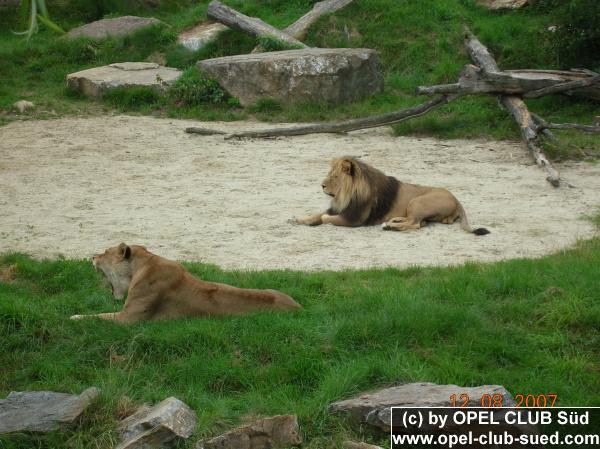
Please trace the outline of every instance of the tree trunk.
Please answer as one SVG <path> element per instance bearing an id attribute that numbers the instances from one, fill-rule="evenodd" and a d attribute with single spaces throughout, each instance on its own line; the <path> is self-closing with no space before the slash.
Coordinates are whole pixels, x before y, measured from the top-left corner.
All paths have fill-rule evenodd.
<path id="1" fill-rule="evenodd" d="M 256 37 L 269 37 L 277 39 L 287 43 L 292 46 L 296 46 L 304 48 L 308 48 L 308 46 L 284 32 L 266 23 L 260 19 L 247 16 L 215 0 L 208 5 L 207 16 L 210 18 L 220 22 L 231 28 L 244 32 Z"/>
<path id="2" fill-rule="evenodd" d="M 538 140 L 536 131 L 537 127 L 531 116 L 526 105 L 519 97 L 510 95 L 501 96 L 501 103 L 511 114 L 521 129 L 521 136 L 530 154 L 538 166 L 545 168 L 548 175 L 546 179 L 549 183 L 555 187 L 560 186 L 560 177 L 559 173 L 552 165 L 540 146 Z M 468 52 L 473 62 L 480 68 L 489 73 L 500 71 L 494 58 L 483 44 L 466 28 L 465 44 Z"/>

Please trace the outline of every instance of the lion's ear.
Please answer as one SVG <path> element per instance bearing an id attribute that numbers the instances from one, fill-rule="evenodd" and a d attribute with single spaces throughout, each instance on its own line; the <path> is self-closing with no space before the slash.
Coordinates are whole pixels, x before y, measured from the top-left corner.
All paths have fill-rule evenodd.
<path id="1" fill-rule="evenodd" d="M 353 161 L 349 159 L 344 159 L 341 164 L 342 172 L 347 174 L 351 176 L 353 175 L 354 171 Z"/>
<path id="2" fill-rule="evenodd" d="M 121 254 L 124 259 L 129 259 L 129 258 L 131 255 L 131 248 L 127 245 L 125 243 L 121 243 L 119 246 L 119 250 Z"/>

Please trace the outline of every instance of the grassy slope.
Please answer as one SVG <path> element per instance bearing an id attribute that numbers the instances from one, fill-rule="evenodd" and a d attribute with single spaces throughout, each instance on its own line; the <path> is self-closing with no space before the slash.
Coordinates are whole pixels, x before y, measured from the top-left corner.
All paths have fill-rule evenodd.
<path id="1" fill-rule="evenodd" d="M 69 95 L 64 88 L 64 78 L 67 73 L 98 65 L 127 60 L 143 60 L 155 52 L 163 53 L 169 66 L 188 68 L 198 59 L 247 52 L 256 44 L 251 38 L 235 32 L 226 32 L 217 43 L 194 54 L 186 52 L 174 42 L 177 33 L 204 18 L 207 1 L 190 4 L 182 0 L 178 2 L 164 2 L 169 7 L 162 10 L 144 12 L 164 19 L 172 27 L 145 31 L 132 38 L 95 43 L 81 41 L 73 43 L 57 42 L 46 32 L 35 37 L 29 45 L 9 32 L 12 25 L 8 19 L 0 34 L 0 59 L 9 63 L 0 65 L 0 109 L 6 111 L 0 122 L 15 119 L 8 112 L 16 99 L 27 98 L 40 106 L 35 116 L 48 117 L 67 114 L 103 112 L 116 105 L 117 109 L 182 117 L 231 120 L 246 117 L 250 113 L 264 120 L 302 121 L 363 116 L 409 106 L 424 100 L 413 95 L 416 85 L 452 82 L 468 59 L 462 47 L 461 32 L 463 24 L 470 25 L 495 54 L 501 67 L 557 68 L 557 63 L 549 42 L 550 36 L 546 28 L 554 22 L 543 10 L 530 9 L 498 13 L 476 6 L 474 0 L 428 0 L 424 1 L 372 0 L 356 2 L 333 16 L 323 18 L 311 31 L 305 40 L 311 46 L 334 47 L 368 47 L 378 49 L 386 75 L 386 91 L 382 94 L 350 105 L 332 106 L 313 104 L 290 107 L 271 107 L 267 104 L 247 111 L 234 107 L 209 105 L 182 107 L 166 100 L 148 104 L 114 103 L 110 105 L 96 104 Z M 518 138 L 518 130 L 509 117 L 498 108 L 495 99 L 470 97 L 458 101 L 425 117 L 395 127 L 399 134 L 425 134 L 448 138 L 471 137 Z M 258 16 L 278 27 L 284 27 L 308 10 L 313 2 L 306 0 L 265 2 L 230 0 L 228 4 L 250 15 Z M 529 102 L 533 110 L 553 121 L 576 121 L 588 123 L 598 110 L 597 105 L 558 96 Z M 599 139 L 574 133 L 562 132 L 567 141 L 600 151 Z M 555 155 L 577 155 L 572 149 L 548 148 Z M 66 27 L 77 24 L 76 20 L 65 18 Z"/>
<path id="2" fill-rule="evenodd" d="M 142 324 L 125 327 L 98 321 L 72 322 L 66 318 L 72 314 L 116 310 L 120 306 L 106 289 L 99 288 L 99 277 L 88 262 L 67 260 L 37 262 L 21 255 L 5 255 L 0 266 L 16 265 L 16 282 L 0 284 L 0 397 L 12 390 L 39 389 L 79 392 L 92 385 L 102 388 L 102 398 L 75 433 L 55 434 L 39 443 L 25 437 L 0 438 L 1 448 L 47 447 L 110 448 L 115 438 L 114 425 L 116 418 L 131 409 L 133 402 L 158 401 L 173 394 L 191 405 L 199 413 L 198 435 L 218 434 L 248 416 L 293 412 L 300 416 L 302 428 L 310 448 L 336 447 L 336 442 L 352 433 L 326 412 L 327 403 L 367 389 L 396 382 L 427 381 L 464 385 L 503 384 L 513 393 L 558 393 L 560 405 L 600 405 L 600 355 L 600 305 L 597 279 L 600 262 L 600 239 L 580 243 L 574 250 L 536 260 L 517 260 L 493 264 L 472 264 L 450 269 L 425 268 L 313 273 L 283 272 L 224 272 L 212 266 L 188 264 L 190 271 L 203 278 L 248 287 L 276 287 L 294 296 L 306 309 L 292 314 L 265 313 L 226 319 L 204 319 Z"/>

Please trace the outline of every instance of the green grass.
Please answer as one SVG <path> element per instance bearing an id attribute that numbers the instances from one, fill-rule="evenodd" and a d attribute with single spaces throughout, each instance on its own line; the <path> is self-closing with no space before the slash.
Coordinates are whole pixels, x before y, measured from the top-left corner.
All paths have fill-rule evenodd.
<path id="1" fill-rule="evenodd" d="M 252 288 L 277 288 L 295 297 L 305 308 L 297 313 L 266 313 L 222 319 L 194 319 L 120 326 L 96 320 L 76 322 L 67 319 L 72 314 L 118 310 L 121 306 L 101 284 L 89 262 L 74 260 L 35 261 L 21 254 L 4 255 L 0 261 L 3 274 L 10 265 L 16 276 L 12 283 L 0 283 L 0 398 L 12 390 L 52 390 L 78 393 L 93 385 L 103 390 L 99 400 L 74 432 L 56 433 L 40 441 L 24 436 L 0 437 L 1 448 L 108 448 L 114 445 L 116 420 L 138 403 L 159 401 L 172 394 L 192 406 L 200 416 L 196 436 L 216 435 L 250 416 L 298 413 L 307 448 L 335 448 L 344 437 L 362 438 L 326 412 L 328 403 L 366 390 L 401 382 L 426 381 L 463 385 L 504 384 L 513 393 L 558 393 L 558 405 L 600 405 L 600 298 L 598 294 L 598 268 L 600 264 L 600 238 L 580 243 L 572 250 L 534 260 L 516 260 L 492 264 L 469 264 L 453 268 L 422 268 L 310 273 L 286 271 L 252 272 L 227 272 L 210 265 L 186 264 L 192 273 L 202 278 Z"/>
<path id="2" fill-rule="evenodd" d="M 491 12 L 477 5 L 475 0 L 368 0 L 354 3 L 333 15 L 324 17 L 312 27 L 304 41 L 310 46 L 327 47 L 369 47 L 379 51 L 386 82 L 385 93 L 347 105 L 307 104 L 270 108 L 262 104 L 243 110 L 233 104 L 189 104 L 167 99 L 154 102 L 115 101 L 114 97 L 103 103 L 94 103 L 69 94 L 64 87 L 65 74 L 86 68 L 122 61 L 140 61 L 159 56 L 170 66 L 188 70 L 200 59 L 250 52 L 257 41 L 239 32 L 227 31 L 214 43 L 196 52 L 189 52 L 175 42 L 177 33 L 204 19 L 208 1 L 193 2 L 185 0 L 163 1 L 158 9 L 141 8 L 142 1 L 120 1 L 92 3 L 74 0 L 70 9 L 60 3 L 50 11 L 52 18 L 65 28 L 110 15 L 138 13 L 162 18 L 169 26 L 144 30 L 132 37 L 98 42 L 86 41 L 67 42 L 46 31 L 35 36 L 29 44 L 9 31 L 17 28 L 14 14 L 4 14 L 0 24 L 0 83 L 0 124 L 18 118 L 11 110 L 11 104 L 24 97 L 38 106 L 25 117 L 45 118 L 76 114 L 100 114 L 112 109 L 127 112 L 209 120 L 234 120 L 251 116 L 268 121 L 308 121 L 350 118 L 385 112 L 413 105 L 426 99 L 413 96 L 415 88 L 420 85 L 453 82 L 468 59 L 462 45 L 462 26 L 467 23 L 493 52 L 502 68 L 559 68 L 558 53 L 546 28 L 556 22 L 551 8 L 531 7 L 516 11 Z M 462 99 L 423 117 L 394 127 L 397 134 L 429 135 L 443 138 L 488 137 L 499 139 L 519 139 L 518 128 L 492 97 L 471 97 Z M 225 2 L 248 15 L 257 16 L 277 27 L 283 28 L 308 11 L 314 2 L 307 0 L 275 0 L 267 2 L 232 0 Z M 597 104 L 558 96 L 528 102 L 531 109 L 550 120 L 589 123 L 598 110 Z M 582 152 L 568 145 L 573 144 L 595 152 L 600 151 L 599 139 L 574 132 L 559 133 L 567 144 L 559 148 L 547 144 L 547 149 L 553 157 L 580 157 Z"/>

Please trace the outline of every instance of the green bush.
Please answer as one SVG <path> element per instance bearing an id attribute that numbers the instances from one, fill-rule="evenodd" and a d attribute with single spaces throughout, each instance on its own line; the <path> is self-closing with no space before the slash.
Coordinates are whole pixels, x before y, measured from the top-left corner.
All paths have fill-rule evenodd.
<path id="1" fill-rule="evenodd" d="M 190 106 L 198 105 L 204 103 L 220 103 L 226 101 L 227 97 L 226 93 L 220 85 L 213 79 L 209 78 L 194 67 L 186 70 L 173 86 L 169 90 L 168 94 L 170 98 L 178 104 Z"/>

